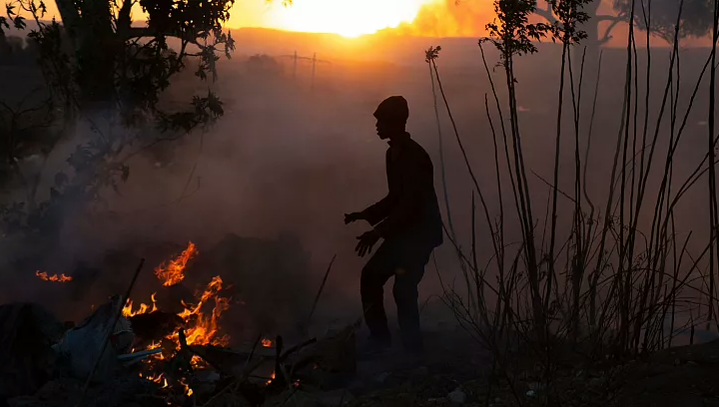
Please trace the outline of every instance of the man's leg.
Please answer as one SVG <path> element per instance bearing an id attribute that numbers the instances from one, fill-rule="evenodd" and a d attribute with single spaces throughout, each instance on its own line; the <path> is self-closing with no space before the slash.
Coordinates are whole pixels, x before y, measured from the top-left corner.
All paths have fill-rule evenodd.
<path id="1" fill-rule="evenodd" d="M 424 274 L 426 264 L 429 258 L 429 253 L 417 250 L 413 257 L 402 263 L 407 264 L 397 269 L 394 285 L 393 292 L 397 308 L 397 314 L 403 346 L 408 351 L 415 353 L 421 353 L 423 350 L 423 340 L 420 328 L 420 322 L 418 300 L 418 285 Z"/>
<path id="2" fill-rule="evenodd" d="M 384 241 L 362 270 L 361 281 L 361 296 L 365 321 L 371 333 L 371 339 L 381 345 L 390 345 L 390 333 L 388 327 L 386 314 L 383 301 L 384 294 L 383 287 L 389 278 L 393 275 L 396 268 L 396 256 L 392 249 L 390 242 Z"/>

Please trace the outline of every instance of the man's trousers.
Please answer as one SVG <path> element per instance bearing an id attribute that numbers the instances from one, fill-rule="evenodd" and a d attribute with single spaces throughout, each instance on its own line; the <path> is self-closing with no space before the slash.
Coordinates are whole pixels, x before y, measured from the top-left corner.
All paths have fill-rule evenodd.
<path id="1" fill-rule="evenodd" d="M 422 351 L 423 343 L 420 328 L 418 300 L 418 285 L 424 275 L 425 267 L 433 249 L 430 245 L 419 243 L 410 239 L 398 239 L 384 240 L 377 250 L 362 270 L 361 281 L 361 295 L 365 320 L 370 330 L 372 339 L 386 344 L 390 344 L 390 334 L 383 302 L 384 294 L 383 287 L 390 277 L 394 277 L 393 293 L 397 309 L 397 314 L 402 343 L 406 350 L 414 352 Z"/>

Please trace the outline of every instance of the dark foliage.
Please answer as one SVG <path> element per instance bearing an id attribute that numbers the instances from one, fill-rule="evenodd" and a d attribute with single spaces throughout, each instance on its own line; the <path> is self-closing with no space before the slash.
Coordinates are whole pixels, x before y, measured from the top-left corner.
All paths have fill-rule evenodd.
<path id="1" fill-rule="evenodd" d="M 12 27 L 19 30 L 29 29 L 24 16 L 35 20 L 27 35 L 27 53 L 33 56 L 44 80 L 47 97 L 36 103 L 14 104 L 4 97 L 0 112 L 0 125 L 9 131 L 1 133 L 3 152 L 0 163 L 0 185 L 11 185 L 27 189 L 26 197 L 18 202 L 0 203 L 0 214 L 5 232 L 21 230 L 47 233 L 57 231 L 68 216 L 101 199 L 103 191 L 109 188 L 116 190 L 132 174 L 125 160 L 132 152 L 163 140 L 176 139 L 196 128 L 211 123 L 223 114 L 222 102 L 214 93 L 194 94 L 182 110 L 169 110 L 163 106 L 163 99 L 177 75 L 190 68 L 201 81 L 217 77 L 216 64 L 222 54 L 229 58 L 235 43 L 229 33 L 223 32 L 222 26 L 228 19 L 234 0 L 167 0 L 163 1 L 109 0 L 91 1 L 55 0 L 62 22 L 44 20 L 47 10 L 43 0 L 13 0 L 0 18 L 0 53 L 8 41 L 4 34 Z M 70 167 L 55 175 L 48 200 L 38 203 L 36 194 L 44 168 L 33 169 L 38 173 L 27 179 L 19 170 L 18 163 L 31 156 L 37 156 L 44 163 L 58 142 L 77 135 L 78 131 L 83 134 L 76 149 L 66 160 Z M 134 25 L 129 12 L 136 3 L 150 17 L 144 26 Z M 37 137 L 28 132 L 27 126 L 43 129 Z M 30 116 L 30 112 L 43 112 L 40 118 Z M 17 53 L 18 46 L 12 46 L 12 52 Z"/>
<path id="2" fill-rule="evenodd" d="M 714 0 L 708 0 L 655 0 L 651 1 L 643 0 L 634 0 L 635 4 L 634 20 L 637 28 L 647 31 L 671 43 L 675 35 L 677 20 L 677 16 L 681 15 L 679 22 L 679 37 L 701 37 L 709 34 L 713 25 Z M 614 0 L 614 9 L 627 20 L 631 14 L 632 0 Z"/>

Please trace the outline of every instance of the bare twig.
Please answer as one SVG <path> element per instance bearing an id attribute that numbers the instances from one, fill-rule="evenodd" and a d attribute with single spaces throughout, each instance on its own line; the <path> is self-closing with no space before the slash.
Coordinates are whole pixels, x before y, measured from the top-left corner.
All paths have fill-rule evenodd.
<path id="1" fill-rule="evenodd" d="M 322 282 L 314 299 L 311 310 L 306 320 L 305 326 L 309 326 L 316 309 L 317 304 L 324 289 L 326 283 L 334 262 L 337 256 L 336 253 L 332 258 L 329 264 L 323 277 Z"/>

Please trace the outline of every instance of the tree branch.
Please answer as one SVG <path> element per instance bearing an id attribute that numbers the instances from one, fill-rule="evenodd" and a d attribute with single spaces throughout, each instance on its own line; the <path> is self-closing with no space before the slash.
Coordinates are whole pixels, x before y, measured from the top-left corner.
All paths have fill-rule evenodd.
<path id="1" fill-rule="evenodd" d="M 148 27 L 130 27 L 125 34 L 126 40 L 135 38 L 152 37 L 171 37 L 176 38 L 188 43 L 200 46 L 201 45 L 198 40 L 198 36 L 188 33 L 184 33 L 169 31 L 165 32 Z"/>
<path id="2" fill-rule="evenodd" d="M 626 21 L 626 16 L 622 14 L 616 16 L 608 15 L 598 15 L 594 17 L 593 17 L 597 22 L 610 21 L 615 22 L 619 22 Z"/>
<path id="3" fill-rule="evenodd" d="M 612 38 L 611 33 L 616 26 L 620 23 L 624 21 L 624 20 L 617 18 L 613 20 L 612 21 L 612 22 L 607 28 L 604 34 L 604 35 L 599 41 L 601 45 L 605 44 L 610 41 L 613 37 Z"/>
<path id="4" fill-rule="evenodd" d="M 75 27 L 77 23 L 80 18 L 79 12 L 73 0 L 56 0 L 55 2 L 59 12 L 63 25 L 71 29 Z"/>
<path id="5" fill-rule="evenodd" d="M 547 4 L 546 9 L 539 8 L 539 7 L 535 9 L 534 14 L 538 15 L 546 20 L 551 23 L 557 22 L 558 20 L 554 14 L 551 8 L 551 5 Z"/>
<path id="6" fill-rule="evenodd" d="M 125 0 L 122 5 L 115 20 L 116 20 L 116 31 L 121 32 L 128 30 L 131 26 L 132 23 L 130 14 L 132 6 L 135 4 L 135 0 Z"/>

